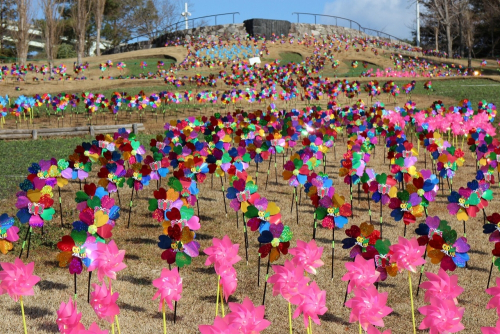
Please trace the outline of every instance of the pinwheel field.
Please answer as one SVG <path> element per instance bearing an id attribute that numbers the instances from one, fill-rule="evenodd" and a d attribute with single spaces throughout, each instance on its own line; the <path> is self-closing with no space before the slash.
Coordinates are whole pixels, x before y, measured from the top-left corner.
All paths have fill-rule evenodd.
<path id="1" fill-rule="evenodd" d="M 1 83 L 0 120 L 3 129 L 33 129 L 111 124 L 143 123 L 146 131 L 136 134 L 126 130 L 92 136 L 0 141 L 0 263 L 1 333 L 15 333 L 33 333 L 366 333 L 443 333 L 500 333 L 498 287 L 500 283 L 500 146 L 497 133 L 496 104 L 500 103 L 496 66 L 472 63 L 481 73 L 471 76 L 465 61 L 441 59 L 424 54 L 421 49 L 380 40 L 329 36 L 324 39 L 275 37 L 265 40 L 209 42 L 203 38 L 160 48 L 92 58 L 100 67 L 80 64 L 70 81 L 65 74 L 73 61 L 58 66 L 60 80 L 45 80 L 36 69 L 44 64 L 8 69 Z M 251 46 L 264 62 L 259 65 L 228 58 L 228 52 L 242 52 Z M 195 53 L 216 47 L 224 51 L 214 58 Z"/>

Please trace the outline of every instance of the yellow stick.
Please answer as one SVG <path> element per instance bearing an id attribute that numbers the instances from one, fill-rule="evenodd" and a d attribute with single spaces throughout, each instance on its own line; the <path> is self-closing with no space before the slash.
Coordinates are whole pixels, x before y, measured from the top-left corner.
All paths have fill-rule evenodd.
<path id="1" fill-rule="evenodd" d="M 220 292 L 221 306 L 222 313 L 222 317 L 225 317 L 225 311 L 224 307 L 223 292 L 221 288 Z"/>
<path id="2" fill-rule="evenodd" d="M 121 334 L 119 321 L 118 319 L 118 315 L 115 315 L 115 319 L 117 327 L 118 333 L 119 334 Z"/>
<path id="3" fill-rule="evenodd" d="M 218 307 L 220 291 L 220 283 L 219 285 L 220 279 L 220 275 L 218 276 L 217 293 L 216 310 L 216 316 L 218 315 L 218 311 L 219 307 Z"/>
<path id="4" fill-rule="evenodd" d="M 108 278 L 108 282 L 110 290 L 110 294 L 112 294 L 112 290 L 111 281 L 109 277 Z M 115 328 L 114 325 L 115 325 L 114 321 L 113 321 L 111 329 L 112 329 L 112 334 L 116 333 L 115 332 Z"/>
<path id="5" fill-rule="evenodd" d="M 310 334 L 312 334 L 312 324 L 310 316 L 309 318 L 309 324 Z"/>
<path id="6" fill-rule="evenodd" d="M 362 327 L 360 321 L 359 324 L 359 334 L 362 334 Z"/>
<path id="7" fill-rule="evenodd" d="M 27 329 L 25 317 L 23 301 L 22 296 L 20 296 L 20 302 L 22 313 L 23 325 L 24 329 L 24 333 L 27 334 Z"/>
<path id="8" fill-rule="evenodd" d="M 165 306 L 165 302 L 163 299 L 162 304 L 163 321 L 164 334 L 167 334 L 166 319 Z"/>
<path id="9" fill-rule="evenodd" d="M 413 295 L 412 291 L 411 274 L 409 270 L 408 272 L 409 287 L 410 293 L 411 304 L 412 316 L 413 330 L 414 334 L 416 334 L 415 316 L 414 311 Z"/>
<path id="10" fill-rule="evenodd" d="M 290 334 L 292 334 L 292 317 L 291 308 L 291 304 L 289 301 L 288 305 L 289 313 L 289 320 Z"/>

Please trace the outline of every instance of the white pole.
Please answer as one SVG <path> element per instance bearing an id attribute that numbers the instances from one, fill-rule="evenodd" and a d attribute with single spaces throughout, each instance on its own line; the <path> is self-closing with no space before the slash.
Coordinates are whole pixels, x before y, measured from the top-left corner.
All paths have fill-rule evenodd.
<path id="1" fill-rule="evenodd" d="M 419 0 L 417 0 L 416 3 L 416 19 L 417 41 L 417 47 L 420 47 L 420 26 L 419 9 Z"/>
<path id="2" fill-rule="evenodd" d="M 191 13 L 188 12 L 188 3 L 185 3 L 185 11 L 180 15 L 184 17 L 185 21 L 185 28 L 187 31 L 188 27 L 188 16 L 191 16 Z"/>

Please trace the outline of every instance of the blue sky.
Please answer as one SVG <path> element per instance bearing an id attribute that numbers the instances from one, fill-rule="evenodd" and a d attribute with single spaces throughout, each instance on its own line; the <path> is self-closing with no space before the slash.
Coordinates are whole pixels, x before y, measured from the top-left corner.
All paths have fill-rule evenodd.
<path id="1" fill-rule="evenodd" d="M 192 14 L 191 18 L 220 13 L 233 12 L 240 12 L 241 15 L 235 17 L 236 22 L 241 22 L 247 19 L 256 18 L 281 19 L 296 22 L 296 15 L 292 16 L 291 12 L 304 12 L 331 15 L 348 18 L 358 22 L 363 27 L 380 30 L 401 38 L 411 38 L 411 29 L 415 24 L 415 6 L 410 0 L 333 0 L 329 1 L 311 0 L 249 0 L 245 1 L 239 0 L 189 0 L 193 6 L 189 10 Z M 301 16 L 299 22 L 314 23 L 314 17 Z M 233 20 L 231 15 L 225 18 L 218 18 L 218 23 L 229 23 Z M 332 24 L 333 22 L 318 18 L 318 23 Z M 212 20 L 209 24 L 215 24 Z"/>

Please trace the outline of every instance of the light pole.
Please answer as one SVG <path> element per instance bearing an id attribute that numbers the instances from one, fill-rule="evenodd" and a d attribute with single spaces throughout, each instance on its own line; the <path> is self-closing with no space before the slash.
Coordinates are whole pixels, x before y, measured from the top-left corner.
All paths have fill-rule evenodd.
<path id="1" fill-rule="evenodd" d="M 183 16 L 185 21 L 185 28 L 187 31 L 188 27 L 188 17 L 191 16 L 191 13 L 188 12 L 188 3 L 185 3 L 185 11 L 181 13 L 181 16 Z"/>

